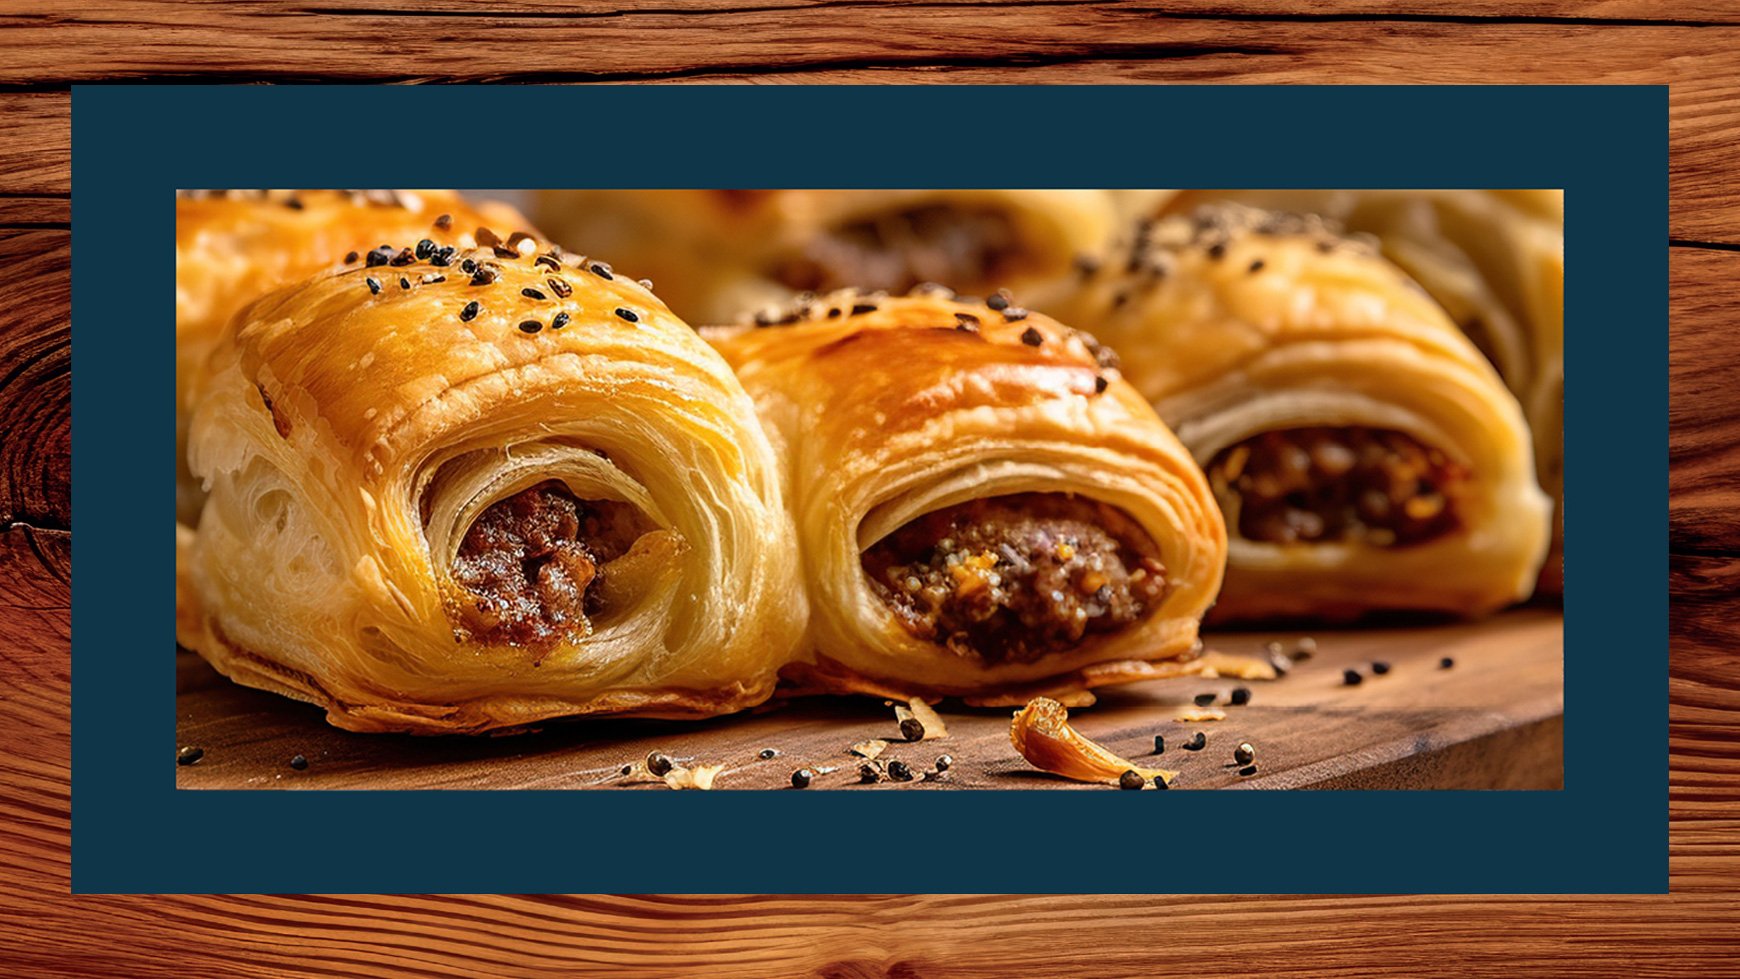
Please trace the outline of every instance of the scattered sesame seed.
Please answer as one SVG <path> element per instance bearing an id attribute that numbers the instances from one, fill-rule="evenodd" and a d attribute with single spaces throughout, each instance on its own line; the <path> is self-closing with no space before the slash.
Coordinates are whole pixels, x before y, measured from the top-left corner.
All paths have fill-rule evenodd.
<path id="1" fill-rule="evenodd" d="M 344 259 L 344 264 L 351 264 L 356 262 L 359 256 L 358 252 L 353 250 L 347 253 Z"/>
<path id="2" fill-rule="evenodd" d="M 444 213 L 437 218 L 434 223 L 434 227 L 442 230 L 446 230 L 450 228 L 452 223 L 452 218 L 450 214 Z"/>
<path id="3" fill-rule="evenodd" d="M 1210 258 L 1217 261 L 1223 258 L 1225 254 L 1227 246 L 1226 241 L 1216 241 L 1207 248 L 1207 253 Z"/>
<path id="4" fill-rule="evenodd" d="M 431 264 L 440 267 L 446 267 L 450 265 L 453 256 L 456 252 L 455 246 L 444 246 L 436 251 L 430 258 Z"/>
<path id="5" fill-rule="evenodd" d="M 855 303 L 851 309 L 851 315 L 856 316 L 875 312 L 877 308 L 876 304 L 864 303 Z"/>
<path id="6" fill-rule="evenodd" d="M 289 761 L 289 765 L 294 769 L 299 771 L 308 769 L 308 760 L 304 755 L 298 754 L 292 757 Z"/>
<path id="7" fill-rule="evenodd" d="M 761 749 L 759 753 L 759 757 L 764 760 L 772 759 L 781 753 L 776 749 L 770 747 Z"/>
<path id="8" fill-rule="evenodd" d="M 1206 745 L 1206 736 L 1202 731 L 1194 732 L 1193 739 L 1183 745 L 1186 750 L 1195 751 L 1201 751 Z"/>
<path id="9" fill-rule="evenodd" d="M 1154 735 L 1154 754 L 1163 754 L 1165 751 L 1165 741 L 1163 735 Z"/>
<path id="10" fill-rule="evenodd" d="M 1211 705 L 1215 700 L 1217 695 L 1213 692 L 1196 694 L 1193 699 L 1196 706 L 1203 707 Z"/>
<path id="11" fill-rule="evenodd" d="M 1109 386 L 1109 380 L 1103 375 L 1096 375 L 1095 380 L 1095 394 L 1101 394 L 1105 392 Z"/>
<path id="12" fill-rule="evenodd" d="M 561 271 L 561 262 L 552 255 L 546 254 L 537 256 L 534 260 L 534 266 L 547 266 L 553 271 Z"/>
<path id="13" fill-rule="evenodd" d="M 480 304 L 476 301 L 471 301 L 466 304 L 459 313 L 459 317 L 462 322 L 469 322 L 475 318 L 480 310 Z"/>
<path id="14" fill-rule="evenodd" d="M 477 265 L 472 274 L 471 285 L 478 286 L 491 284 L 497 280 L 499 273 L 497 267 L 490 265 Z"/>
<path id="15" fill-rule="evenodd" d="M 544 300 L 547 298 L 543 292 L 531 287 L 524 287 L 521 291 L 521 295 L 534 300 Z"/>
<path id="16" fill-rule="evenodd" d="M 907 717 L 900 721 L 899 728 L 903 738 L 910 742 L 922 740 L 925 733 L 924 725 L 916 717 Z"/>
<path id="17" fill-rule="evenodd" d="M 648 770 L 653 776 L 662 777 L 671 771 L 674 766 L 671 758 L 662 752 L 654 751 L 648 754 L 645 761 Z"/>
<path id="18" fill-rule="evenodd" d="M 408 247 L 401 250 L 391 259 L 389 264 L 395 267 L 400 267 L 412 264 L 416 261 L 416 257 L 411 248 Z"/>
<path id="19" fill-rule="evenodd" d="M 811 785 L 814 776 L 813 772 L 808 769 L 800 769 L 793 772 L 791 776 L 791 782 L 794 788 L 802 789 L 807 788 Z"/>
<path id="20" fill-rule="evenodd" d="M 653 280 L 644 278 L 637 280 L 637 284 L 649 292 L 653 290 Z"/>
<path id="21" fill-rule="evenodd" d="M 1240 765 L 1250 765 L 1254 760 L 1254 747 L 1248 742 L 1242 742 L 1235 749 L 1233 756 L 1235 762 Z"/>
<path id="22" fill-rule="evenodd" d="M 1352 686 L 1361 684 L 1364 678 L 1357 670 L 1349 668 L 1344 670 L 1343 675 L 1343 681 L 1345 685 Z"/>
<path id="23" fill-rule="evenodd" d="M 534 319 L 520 322 L 518 327 L 523 333 L 530 334 L 538 333 L 542 328 L 542 324 Z"/>
<path id="24" fill-rule="evenodd" d="M 1011 302 L 1009 294 L 1004 290 L 999 290 L 986 299 L 985 304 L 987 307 L 995 311 L 1002 311 L 1008 308 Z"/>
<path id="25" fill-rule="evenodd" d="M 1240 769 L 1238 773 L 1240 776 L 1247 777 L 1254 776 L 1257 772 L 1257 767 L 1253 764 Z"/>
<path id="26" fill-rule="evenodd" d="M 372 277 L 365 277 L 365 282 L 372 294 L 378 295 L 381 291 L 382 287 L 380 282 L 376 279 Z"/>
<path id="27" fill-rule="evenodd" d="M 298 198 L 290 198 L 285 201 L 285 206 L 292 210 L 302 211 L 306 205 Z"/>
<path id="28" fill-rule="evenodd" d="M 958 322 L 958 327 L 974 330 L 978 328 L 980 322 L 978 317 L 972 314 L 963 312 L 956 312 L 954 315 Z"/>
<path id="29" fill-rule="evenodd" d="M 866 762 L 860 765 L 859 769 L 860 783 L 870 784 L 879 782 L 881 778 L 881 773 L 874 764 Z"/>
<path id="30" fill-rule="evenodd" d="M 1376 675 L 1384 675 L 1390 672 L 1391 667 L 1389 663 L 1384 661 L 1376 661 L 1371 664 L 1371 671 Z"/>
<path id="31" fill-rule="evenodd" d="M 366 267 L 374 267 L 388 264 L 393 259 L 393 249 L 389 246 L 384 244 L 368 252 L 365 261 Z"/>
<path id="32" fill-rule="evenodd" d="M 411 286 L 409 279 L 407 277 L 401 276 L 399 282 L 402 290 L 409 290 Z"/>
<path id="33" fill-rule="evenodd" d="M 623 308 L 616 308 L 613 313 L 618 317 L 628 322 L 633 323 L 639 322 L 639 318 L 637 314 L 630 310 Z"/>
<path id="34" fill-rule="evenodd" d="M 1126 770 L 1119 776 L 1119 788 L 1126 790 L 1140 790 L 1144 787 L 1146 780 L 1137 772 L 1133 770 Z"/>
<path id="35" fill-rule="evenodd" d="M 1452 668 L 1455 666 L 1455 662 L 1454 658 L 1447 656 L 1440 658 L 1439 664 L 1439 668 L 1447 670 Z"/>
<path id="36" fill-rule="evenodd" d="M 1249 266 L 1248 273 L 1255 274 L 1261 271 L 1265 266 L 1265 260 L 1259 258 L 1252 261 Z"/>
<path id="37" fill-rule="evenodd" d="M 202 759 L 204 755 L 204 749 L 196 746 L 187 746 L 179 749 L 177 755 L 177 764 L 181 766 L 193 765 Z"/>
<path id="38" fill-rule="evenodd" d="M 1025 308 L 1014 306 L 1010 306 L 1001 311 L 1006 321 L 1013 322 L 1023 320 L 1029 315 L 1029 311 Z"/>
<path id="39" fill-rule="evenodd" d="M 566 298 L 572 295 L 572 287 L 564 280 L 555 277 L 551 277 L 546 280 L 553 293 L 559 298 Z"/>
<path id="40" fill-rule="evenodd" d="M 568 325 L 570 318 L 569 314 L 565 312 L 559 312 L 553 318 L 550 327 L 553 330 L 559 330 Z"/>
<path id="41" fill-rule="evenodd" d="M 934 764 L 935 770 L 939 772 L 946 772 L 952 767 L 953 761 L 952 756 L 945 754 L 938 757 Z"/>
<path id="42" fill-rule="evenodd" d="M 1154 787 L 1159 790 L 1167 790 L 1171 788 L 1163 775 L 1156 775 L 1153 780 Z"/>
<path id="43" fill-rule="evenodd" d="M 1229 703 L 1233 705 L 1240 706 L 1246 705 L 1250 702 L 1252 691 L 1247 687 L 1242 686 L 1234 688 L 1230 693 L 1229 698 Z"/>
<path id="44" fill-rule="evenodd" d="M 433 255 L 436 249 L 435 243 L 427 238 L 417 241 L 414 251 L 415 257 L 419 260 L 427 260 Z"/>
<path id="45" fill-rule="evenodd" d="M 887 763 L 887 774 L 896 781 L 904 782 L 913 780 L 914 774 L 908 764 L 898 759 Z"/>
<path id="46" fill-rule="evenodd" d="M 606 263 L 593 263 L 589 266 L 589 270 L 595 274 L 607 280 L 613 280 L 611 269 Z"/>
<path id="47" fill-rule="evenodd" d="M 1020 337 L 1021 342 L 1028 346 L 1037 347 L 1043 343 L 1043 335 L 1035 328 L 1031 326 L 1024 330 Z"/>

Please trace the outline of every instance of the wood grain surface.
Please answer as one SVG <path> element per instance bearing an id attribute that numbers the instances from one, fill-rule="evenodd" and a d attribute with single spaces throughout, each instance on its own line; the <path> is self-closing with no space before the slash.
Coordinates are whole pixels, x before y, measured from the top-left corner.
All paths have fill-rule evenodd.
<path id="1" fill-rule="evenodd" d="M 1549 789 L 1563 786 L 1563 619 L 1556 609 L 1522 609 L 1485 622 L 1434 627 L 1312 632 L 1317 651 L 1274 682 L 1187 678 L 1143 682 L 1100 691 L 1098 704 L 1073 716 L 1078 731 L 1139 764 L 1181 771 L 1174 788 L 1408 788 Z M 891 708 L 877 698 L 824 698 L 699 723 L 620 720 L 548 725 L 537 733 L 482 739 L 357 736 L 330 728 L 319 709 L 231 684 L 190 652 L 177 661 L 177 742 L 203 750 L 201 761 L 175 770 L 180 788 L 463 788 L 664 789 L 664 782 L 620 770 L 659 750 L 683 764 L 723 765 L 715 790 L 788 788 L 794 770 L 819 771 L 810 789 L 865 789 L 851 747 L 870 740 L 890 741 L 876 761 L 901 761 L 921 775 L 945 752 L 953 760 L 944 776 L 875 783 L 880 789 L 1096 789 L 1036 771 L 1016 754 L 1009 737 L 1011 711 L 942 705 L 947 737 L 906 744 Z M 1258 658 L 1271 640 L 1294 650 L 1300 634 L 1224 633 L 1210 636 L 1211 650 Z M 1224 719 L 1193 723 L 1177 720 L 1198 695 L 1212 695 Z M 1248 775 L 1230 757 L 1241 741 L 1257 747 L 1258 763 Z M 1208 744 L 1196 752 L 1182 747 L 1199 730 Z M 1367 679 L 1351 687 L 1342 678 L 1351 667 Z M 1240 706 L 1229 701 L 1238 687 L 1250 698 Z M 1153 754 L 1156 734 L 1169 745 L 1162 755 Z M 1389 670 L 1379 677 L 1370 668 L 1380 660 Z M 294 755 L 305 758 L 305 769 L 289 766 Z"/>
<path id="2" fill-rule="evenodd" d="M 467 976 L 664 975 L 880 977 L 1237 975 L 1740 976 L 1740 490 L 1740 345 L 1733 340 L 1740 300 L 1740 6 L 1730 0 L 1356 0 L 1331 7 L 1299 0 L 888 2 L 884 0 L 643 0 L 583 6 L 544 0 L 394 2 L 71 3 L 0 7 L 0 348 L 0 830 L 0 964 L 19 976 Z M 1615 82 L 1671 85 L 1670 599 L 1670 895 L 1629 897 L 669 896 L 329 896 L 69 897 L 70 427 L 68 423 L 69 84 L 104 79 L 437 81 L 1084 82 Z"/>

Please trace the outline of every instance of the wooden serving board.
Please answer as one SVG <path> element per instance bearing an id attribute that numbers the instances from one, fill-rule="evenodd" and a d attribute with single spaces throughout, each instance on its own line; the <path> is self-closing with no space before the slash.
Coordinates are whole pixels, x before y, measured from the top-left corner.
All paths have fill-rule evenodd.
<path id="1" fill-rule="evenodd" d="M 1070 711 L 1076 729 L 1142 765 L 1180 770 L 1175 788 L 1561 788 L 1563 620 L 1557 611 L 1525 608 L 1478 624 L 1316 632 L 1317 652 L 1278 681 L 1178 678 L 1103 689 L 1096 705 Z M 794 769 L 838 766 L 816 778 L 811 789 L 862 789 L 851 745 L 871 738 L 892 741 L 880 760 L 903 760 L 922 777 L 906 783 L 883 782 L 874 789 L 1015 788 L 1096 788 L 1035 771 L 1010 746 L 1010 709 L 968 709 L 946 702 L 938 707 L 950 731 L 946 739 L 904 743 L 891 708 L 876 698 L 812 698 L 706 722 L 604 720 L 557 723 L 537 732 L 503 737 L 423 737 L 351 734 L 329 727 L 318 709 L 228 682 L 192 653 L 178 652 L 178 742 L 205 751 L 198 763 L 177 768 L 178 788 L 262 789 L 590 788 L 666 790 L 662 782 L 622 779 L 620 769 L 656 750 L 699 764 L 724 764 L 714 789 L 788 789 Z M 1292 650 L 1300 633 L 1216 633 L 1207 637 L 1209 649 L 1258 655 L 1272 639 Z M 1227 717 L 1218 721 L 1187 723 L 1174 719 L 1200 694 L 1212 692 Z M 1242 776 L 1231 755 L 1241 741 L 1256 747 L 1257 773 Z M 946 777 L 923 776 L 945 752 L 954 759 Z M 1252 690 L 1248 705 L 1228 706 L 1228 692 L 1242 685 Z M 1182 748 L 1197 730 L 1207 735 L 1204 750 Z M 1343 683 L 1347 667 L 1367 676 L 1357 687 Z M 1388 674 L 1372 675 L 1373 661 L 1388 662 Z M 1152 754 L 1156 734 L 1166 741 L 1165 754 Z M 300 753 L 309 763 L 300 771 L 289 764 Z"/>

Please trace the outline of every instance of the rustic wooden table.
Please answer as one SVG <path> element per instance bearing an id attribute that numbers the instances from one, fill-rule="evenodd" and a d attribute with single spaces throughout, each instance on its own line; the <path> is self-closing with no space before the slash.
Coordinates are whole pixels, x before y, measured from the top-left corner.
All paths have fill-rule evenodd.
<path id="1" fill-rule="evenodd" d="M 1152 4 L 1068 0 L 987 5 L 970 0 L 621 3 L 580 8 L 550 0 L 431 0 L 399 6 L 336 0 L 314 7 L 263 0 L 233 4 L 71 1 L 0 10 L 0 419 L 0 765 L 0 960 L 13 975 L 326 975 L 443 976 L 666 975 L 697 968 L 718 976 L 937 977 L 1076 974 L 1370 974 L 1712 976 L 1740 974 L 1740 597 L 1740 348 L 1732 332 L 1740 293 L 1740 6 L 1732 0 L 1349 0 L 1330 10 L 1305 0 L 1197 0 Z M 108 78 L 222 81 L 796 82 L 1671 83 L 1670 575 L 1670 895 L 1625 897 L 677 896 L 289 896 L 69 897 L 70 259 L 69 85 Z"/>

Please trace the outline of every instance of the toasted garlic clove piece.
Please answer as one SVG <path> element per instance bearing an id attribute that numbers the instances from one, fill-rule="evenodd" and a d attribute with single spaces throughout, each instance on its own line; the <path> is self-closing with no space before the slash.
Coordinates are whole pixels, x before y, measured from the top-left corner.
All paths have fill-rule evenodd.
<path id="1" fill-rule="evenodd" d="M 724 770 L 725 765 L 697 765 L 691 768 L 674 767 L 663 776 L 665 783 L 672 789 L 710 790 L 716 777 Z"/>
<path id="2" fill-rule="evenodd" d="M 1032 700 L 1020 711 L 1014 714 L 1011 729 L 1011 741 L 1015 748 L 1029 763 L 1042 770 L 1078 781 L 1117 784 L 1124 771 L 1135 771 L 1148 783 L 1158 776 L 1169 785 L 1178 773 L 1172 770 L 1145 768 L 1134 764 L 1080 734 L 1069 725 L 1067 709 L 1055 700 L 1041 697 Z"/>

